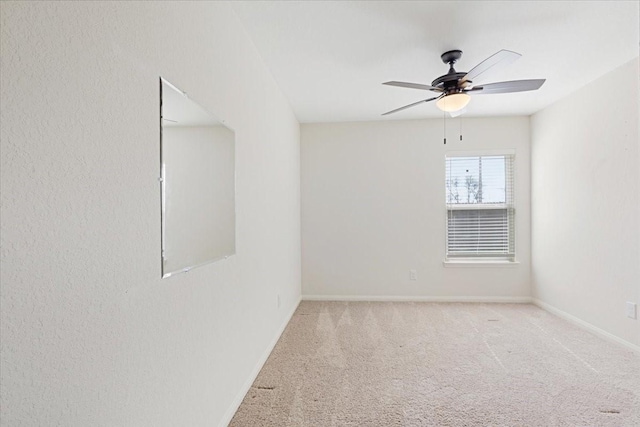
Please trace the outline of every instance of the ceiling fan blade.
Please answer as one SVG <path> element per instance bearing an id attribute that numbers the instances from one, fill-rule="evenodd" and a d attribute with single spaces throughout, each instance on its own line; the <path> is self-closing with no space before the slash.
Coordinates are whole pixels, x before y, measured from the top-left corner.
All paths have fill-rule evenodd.
<path id="1" fill-rule="evenodd" d="M 472 92 L 476 94 L 491 94 L 508 93 L 528 91 L 536 90 L 540 88 L 547 79 L 534 79 L 530 80 L 523 80 L 500 82 L 477 86 L 473 87 L 465 92 Z"/>
<path id="2" fill-rule="evenodd" d="M 431 101 L 436 99 L 440 97 L 435 97 L 429 99 L 423 100 L 404 106 L 387 112 L 382 114 L 384 117 L 384 115 L 388 115 L 402 110 L 418 105 L 422 103 Z"/>
<path id="3" fill-rule="evenodd" d="M 460 116 L 466 113 L 467 111 L 466 107 L 457 111 L 451 112 L 449 113 L 451 118 L 459 117 Z"/>
<path id="4" fill-rule="evenodd" d="M 462 83 L 469 81 L 476 82 L 486 78 L 486 73 L 491 70 L 495 71 L 497 66 L 498 70 L 501 66 L 505 66 L 513 62 L 522 56 L 521 54 L 507 50 L 501 50 L 499 51 L 483 61 L 468 72 L 461 80 Z"/>
<path id="5" fill-rule="evenodd" d="M 392 81 L 388 81 L 390 82 L 385 82 L 381 84 L 400 87 L 417 89 L 434 91 L 438 92 L 442 92 L 444 90 L 428 85 L 406 82 Z"/>

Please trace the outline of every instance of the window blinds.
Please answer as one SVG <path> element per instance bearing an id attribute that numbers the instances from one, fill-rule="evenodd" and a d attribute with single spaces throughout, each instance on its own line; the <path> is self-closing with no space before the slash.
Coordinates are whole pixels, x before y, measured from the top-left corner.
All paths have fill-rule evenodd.
<path id="1" fill-rule="evenodd" d="M 446 195 L 447 217 L 446 249 L 447 259 L 464 258 L 494 258 L 515 260 L 515 217 L 514 194 L 514 154 L 490 155 L 468 156 L 446 155 Z"/>

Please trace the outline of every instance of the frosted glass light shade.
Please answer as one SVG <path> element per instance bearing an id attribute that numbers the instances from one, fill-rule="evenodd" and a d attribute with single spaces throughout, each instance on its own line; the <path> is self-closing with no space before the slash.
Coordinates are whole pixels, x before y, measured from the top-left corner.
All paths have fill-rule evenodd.
<path id="1" fill-rule="evenodd" d="M 441 110 L 447 112 L 454 112 L 462 109 L 467 106 L 470 100 L 470 96 L 466 94 L 462 93 L 455 93 L 443 97 L 439 99 L 436 103 L 437 107 Z"/>

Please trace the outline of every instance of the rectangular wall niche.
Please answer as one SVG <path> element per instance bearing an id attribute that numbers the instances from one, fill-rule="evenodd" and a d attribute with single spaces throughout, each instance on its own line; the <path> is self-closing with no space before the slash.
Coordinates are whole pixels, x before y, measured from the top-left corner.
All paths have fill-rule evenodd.
<path id="1" fill-rule="evenodd" d="M 160 78 L 161 102 L 161 202 L 162 226 L 162 278 L 235 255 L 235 132 L 190 99 L 172 84 Z"/>

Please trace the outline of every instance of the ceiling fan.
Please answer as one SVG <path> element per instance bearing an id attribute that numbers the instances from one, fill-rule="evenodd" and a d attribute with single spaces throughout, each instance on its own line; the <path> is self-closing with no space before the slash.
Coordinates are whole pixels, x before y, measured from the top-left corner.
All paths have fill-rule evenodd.
<path id="1" fill-rule="evenodd" d="M 501 50 L 486 59 L 466 73 L 455 71 L 454 64 L 462 57 L 462 50 L 451 50 L 442 54 L 441 58 L 444 63 L 449 65 L 448 73 L 437 78 L 429 85 L 395 81 L 390 81 L 382 84 L 386 85 L 425 90 L 437 93 L 438 96 L 426 99 L 389 111 L 382 115 L 388 115 L 427 102 L 435 100 L 438 108 L 449 113 L 453 117 L 459 116 L 470 100 L 470 94 L 491 94 L 508 93 L 537 90 L 541 87 L 545 79 L 518 80 L 484 84 L 479 84 L 489 70 L 495 70 L 511 63 L 521 57 L 521 54 L 507 50 Z"/>

